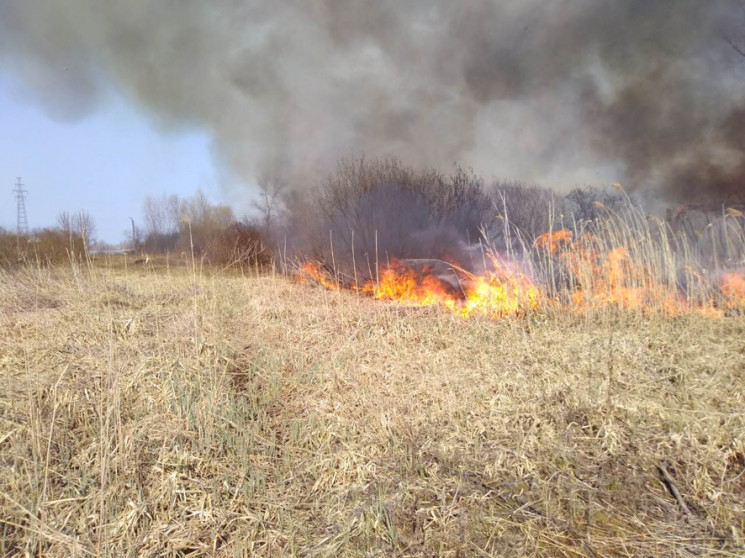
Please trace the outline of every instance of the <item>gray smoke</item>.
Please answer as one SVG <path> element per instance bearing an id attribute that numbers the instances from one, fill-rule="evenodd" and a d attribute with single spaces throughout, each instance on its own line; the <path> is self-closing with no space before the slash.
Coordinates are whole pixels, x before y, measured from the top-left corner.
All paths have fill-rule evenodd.
<path id="1" fill-rule="evenodd" d="M 250 184 L 262 172 L 278 172 L 298 183 L 330 169 L 339 157 L 364 154 L 370 157 L 396 155 L 409 164 L 445 167 L 457 160 L 484 174 L 566 187 L 621 180 L 630 188 L 654 188 L 669 198 L 698 200 L 745 195 L 745 86 L 740 57 L 731 45 L 745 36 L 745 12 L 737 0 L 407 0 L 272 0 L 239 2 L 235 0 L 0 0 L 0 69 L 17 78 L 25 93 L 58 119 L 77 120 L 95 111 L 113 90 L 132 100 L 164 127 L 200 127 L 212 134 L 217 159 Z"/>

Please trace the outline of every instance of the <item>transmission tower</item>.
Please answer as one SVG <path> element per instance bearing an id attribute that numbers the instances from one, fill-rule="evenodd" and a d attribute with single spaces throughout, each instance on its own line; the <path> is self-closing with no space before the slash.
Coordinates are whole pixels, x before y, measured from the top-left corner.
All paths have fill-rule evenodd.
<path id="1" fill-rule="evenodd" d="M 28 222 L 25 202 L 28 192 L 24 188 L 21 178 L 18 176 L 14 191 L 17 202 L 17 235 L 28 235 Z"/>

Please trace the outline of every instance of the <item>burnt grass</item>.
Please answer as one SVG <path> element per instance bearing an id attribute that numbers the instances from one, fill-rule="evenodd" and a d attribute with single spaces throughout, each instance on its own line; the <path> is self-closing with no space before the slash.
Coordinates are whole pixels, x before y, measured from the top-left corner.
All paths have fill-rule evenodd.
<path id="1" fill-rule="evenodd" d="M 502 320 L 466 320 L 436 308 L 412 308 L 295 283 L 286 277 L 189 268 L 127 267 L 108 264 L 0 271 L 0 554 L 42 556 L 741 556 L 745 551 L 745 322 L 741 316 L 718 319 L 696 316 L 670 318 L 610 310 L 582 314 L 542 313 Z"/>

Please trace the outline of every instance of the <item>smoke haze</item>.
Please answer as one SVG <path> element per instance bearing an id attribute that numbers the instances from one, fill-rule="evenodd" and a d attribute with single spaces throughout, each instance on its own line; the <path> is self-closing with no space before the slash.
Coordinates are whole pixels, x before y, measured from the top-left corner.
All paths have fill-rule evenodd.
<path id="1" fill-rule="evenodd" d="M 622 180 L 627 187 L 655 191 L 671 201 L 702 201 L 745 196 L 745 84 L 740 57 L 728 43 L 745 37 L 745 11 L 737 0 L 519 0 L 419 1 L 377 0 L 251 1 L 217 0 L 107 1 L 85 0 L 1 0 L 0 5 L 0 68 L 16 78 L 22 93 L 57 119 L 75 121 L 93 113 L 113 90 L 136 103 L 163 128 L 200 127 L 212 135 L 216 160 L 249 183 L 262 172 L 281 173 L 299 185 L 330 169 L 340 156 L 397 156 L 409 164 L 445 167 L 458 160 L 483 174 L 538 182 L 560 188 Z"/>

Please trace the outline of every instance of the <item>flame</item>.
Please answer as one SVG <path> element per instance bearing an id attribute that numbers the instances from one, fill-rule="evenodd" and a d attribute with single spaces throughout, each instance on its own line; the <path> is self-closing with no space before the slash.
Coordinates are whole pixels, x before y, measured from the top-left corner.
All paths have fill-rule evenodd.
<path id="1" fill-rule="evenodd" d="M 452 266 L 452 282 L 434 274 L 431 268 L 425 266 L 420 272 L 394 259 L 388 267 L 380 272 L 379 280 L 368 280 L 358 288 L 359 292 L 371 295 L 374 299 L 395 301 L 408 306 L 441 306 L 463 317 L 480 316 L 495 318 L 521 314 L 538 307 L 542 294 L 527 276 L 513 270 L 495 257 L 489 256 L 495 269 L 477 277 L 456 266 Z M 335 290 L 340 287 L 317 262 L 304 262 L 299 275 L 302 282 L 314 281 L 329 289 Z M 353 283 L 349 290 L 357 288 Z"/>
<path id="2" fill-rule="evenodd" d="M 541 235 L 536 239 L 535 246 L 540 249 L 545 251 L 552 255 L 556 255 L 560 248 L 564 247 L 571 243 L 573 234 L 567 229 L 562 229 L 557 231 L 550 231 Z"/>
<path id="3" fill-rule="evenodd" d="M 395 259 L 373 279 L 367 280 L 360 285 L 350 284 L 333 277 L 316 262 L 304 262 L 300 272 L 301 280 L 315 282 L 330 290 L 355 289 L 376 299 L 393 301 L 410 306 L 439 306 L 465 318 L 477 316 L 493 318 L 521 315 L 533 310 L 559 305 L 570 311 L 583 311 L 610 308 L 675 316 L 694 312 L 705 316 L 720 317 L 734 313 L 745 315 L 745 270 L 720 274 L 718 285 L 713 285 L 706 275 L 687 271 L 692 281 L 703 286 L 702 292 L 687 298 L 674 279 L 663 279 L 650 261 L 640 255 L 639 246 L 609 246 L 597 237 L 586 233 L 575 240 L 571 231 L 563 229 L 543 234 L 535 241 L 535 248 L 547 257 L 560 284 L 550 290 L 538 284 L 518 265 L 507 262 L 498 256 L 490 255 L 491 269 L 480 275 L 475 275 L 451 263 L 448 276 L 439 275 L 429 266 L 417 269 Z"/>
<path id="4" fill-rule="evenodd" d="M 745 311 L 745 272 L 730 272 L 721 274 L 720 282 L 720 286 L 725 298 L 725 305 L 726 309 L 741 312 Z"/>
<path id="5" fill-rule="evenodd" d="M 527 311 L 538 308 L 542 298 L 542 292 L 526 276 L 508 269 L 492 256 L 491 261 L 495 266 L 495 271 L 489 272 L 484 276 L 473 276 L 467 285 L 465 301 L 445 305 L 454 312 L 464 317 L 469 317 L 477 315 L 493 318 L 498 318 L 513 315 L 523 314 Z"/>
<path id="6" fill-rule="evenodd" d="M 452 300 L 454 296 L 449 290 L 445 282 L 428 272 L 426 268 L 424 273 L 417 273 L 413 269 L 404 267 L 398 262 L 394 260 L 387 269 L 383 270 L 378 283 L 370 281 L 363 285 L 362 291 L 372 294 L 375 298 L 383 300 L 396 300 L 416 306 L 428 306 Z"/>
<path id="7" fill-rule="evenodd" d="M 309 260 L 302 264 L 298 276 L 302 283 L 306 283 L 312 280 L 318 283 L 329 290 L 335 290 L 339 288 L 339 285 L 331 279 L 330 275 L 324 270 L 318 262 Z"/>
<path id="8" fill-rule="evenodd" d="M 651 262 L 645 262 L 641 257 L 634 258 L 627 246 L 618 246 L 608 249 L 600 239 L 593 235 L 585 234 L 574 242 L 564 244 L 556 259 L 564 265 L 571 286 L 569 290 L 573 306 L 580 310 L 614 307 L 635 311 L 662 313 L 668 315 L 679 315 L 689 310 L 687 302 L 675 285 L 669 285 L 657 277 Z"/>

